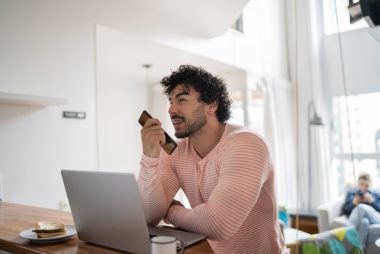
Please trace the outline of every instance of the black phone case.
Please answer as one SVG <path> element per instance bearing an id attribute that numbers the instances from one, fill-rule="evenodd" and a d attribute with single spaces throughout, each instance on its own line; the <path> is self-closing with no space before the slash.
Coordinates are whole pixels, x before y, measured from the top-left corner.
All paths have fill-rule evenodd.
<path id="1" fill-rule="evenodd" d="M 161 146 L 166 153 L 171 154 L 173 153 L 177 146 L 177 144 L 164 130 L 165 138 L 165 143 L 163 144 L 161 144 Z M 145 110 L 144 110 L 141 115 L 138 121 L 142 127 L 143 126 L 144 126 L 146 121 L 153 117 Z"/>

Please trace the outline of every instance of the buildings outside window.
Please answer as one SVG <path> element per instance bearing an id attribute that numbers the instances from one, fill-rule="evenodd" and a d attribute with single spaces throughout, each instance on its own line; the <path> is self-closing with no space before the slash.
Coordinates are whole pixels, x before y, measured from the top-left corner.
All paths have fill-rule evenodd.
<path id="1" fill-rule="evenodd" d="M 371 174 L 374 187 L 380 187 L 380 118 L 376 112 L 376 109 L 380 108 L 380 92 L 375 93 L 368 93 L 352 95 L 347 95 L 347 104 L 345 96 L 337 96 L 332 99 L 333 120 L 331 128 L 332 129 L 331 136 L 333 160 L 332 162 L 333 172 L 333 176 L 337 183 L 335 192 L 340 195 L 345 193 L 347 184 L 355 186 L 358 175 L 362 172 L 366 172 Z M 348 127 L 348 118 L 350 122 L 350 130 Z M 348 105 L 348 113 L 346 106 Z"/>
<path id="2" fill-rule="evenodd" d="M 245 121 L 244 116 L 244 112 L 245 108 L 243 98 L 243 94 L 241 90 L 236 90 L 231 93 L 230 98 L 232 103 L 231 106 L 231 110 L 232 114 L 229 123 L 242 125 L 246 125 L 245 122 L 247 122 L 249 128 L 263 135 L 264 115 L 264 96 L 260 91 L 256 90 L 250 90 L 247 95 L 248 97 L 247 109 L 248 121 Z"/>

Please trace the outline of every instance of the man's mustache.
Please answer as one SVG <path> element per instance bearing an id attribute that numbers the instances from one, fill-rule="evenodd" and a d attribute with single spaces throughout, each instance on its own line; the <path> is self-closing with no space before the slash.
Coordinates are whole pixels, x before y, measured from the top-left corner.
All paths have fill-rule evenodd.
<path id="1" fill-rule="evenodd" d="M 179 119 L 184 121 L 185 119 L 185 118 L 178 115 L 171 115 L 171 119 L 174 120 L 175 119 Z"/>

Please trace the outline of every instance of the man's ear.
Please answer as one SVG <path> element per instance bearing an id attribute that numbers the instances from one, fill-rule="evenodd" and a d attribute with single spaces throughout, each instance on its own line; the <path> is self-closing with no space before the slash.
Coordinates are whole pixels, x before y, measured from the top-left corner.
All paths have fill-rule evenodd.
<path id="1" fill-rule="evenodd" d="M 208 113 L 215 113 L 217 111 L 218 107 L 218 103 L 216 101 L 207 105 L 209 106 L 208 109 Z"/>

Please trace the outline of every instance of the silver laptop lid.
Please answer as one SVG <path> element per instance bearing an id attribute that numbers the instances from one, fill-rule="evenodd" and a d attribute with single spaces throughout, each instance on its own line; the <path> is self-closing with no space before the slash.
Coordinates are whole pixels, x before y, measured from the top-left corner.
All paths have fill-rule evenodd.
<path id="1" fill-rule="evenodd" d="M 137 184 L 133 174 L 125 173 L 89 171 L 65 170 L 61 170 L 62 175 L 65 187 L 79 239 L 88 242 L 124 251 L 136 253 L 150 253 L 150 241 Z"/>

